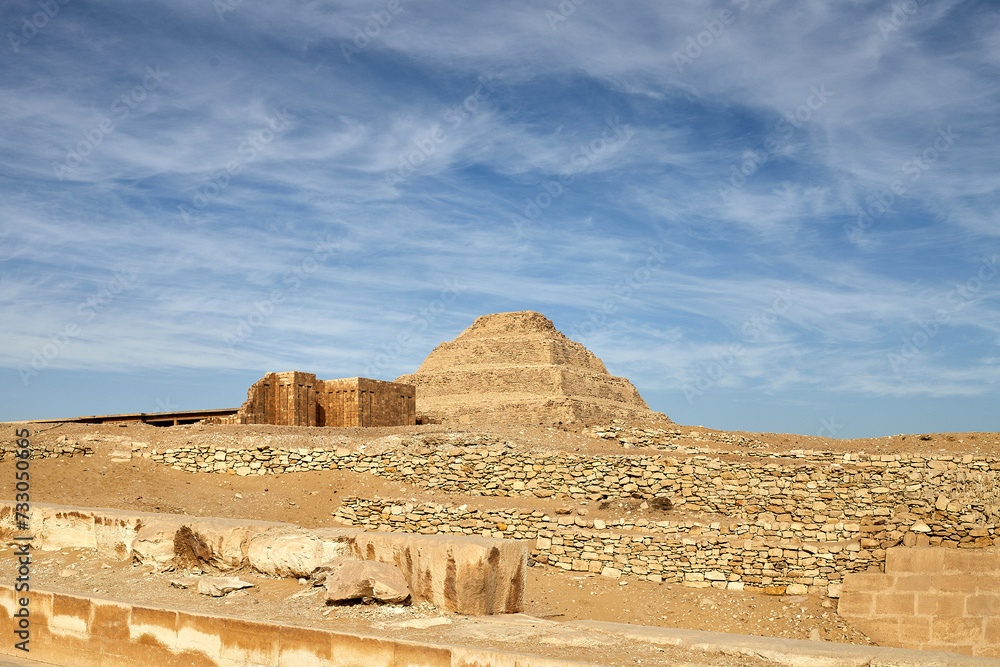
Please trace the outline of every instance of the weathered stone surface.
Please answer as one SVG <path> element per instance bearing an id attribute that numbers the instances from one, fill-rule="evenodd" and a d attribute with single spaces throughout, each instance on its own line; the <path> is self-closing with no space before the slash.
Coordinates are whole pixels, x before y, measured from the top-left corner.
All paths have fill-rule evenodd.
<path id="1" fill-rule="evenodd" d="M 132 545 L 132 551 L 135 558 L 143 563 L 163 567 L 171 563 L 179 567 L 190 567 L 200 562 L 222 569 L 234 569 L 247 564 L 250 540 L 254 536 L 283 525 L 269 522 L 239 521 L 221 518 L 208 518 L 198 519 L 175 515 L 151 515 L 138 531 Z"/>
<path id="2" fill-rule="evenodd" d="M 257 571 L 274 576 L 287 577 L 306 577 L 324 561 L 324 543 L 318 537 L 303 529 L 297 528 L 278 528 L 255 536 L 251 539 L 248 551 L 249 564 Z"/>
<path id="3" fill-rule="evenodd" d="M 41 519 L 40 546 L 41 550 L 56 550 L 64 548 L 97 548 L 96 533 L 93 514 L 85 511 L 68 510 L 62 511 L 47 508 L 35 507 L 35 520 Z"/>
<path id="4" fill-rule="evenodd" d="M 985 667 L 992 663 L 989 659 L 943 653 L 883 647 L 721 633 L 693 630 L 622 624 L 598 621 L 571 621 L 562 626 L 567 629 L 577 628 L 591 632 L 622 637 L 632 641 L 674 647 L 720 657 L 720 664 L 728 664 L 741 657 L 764 660 L 777 665 L 788 667 Z"/>
<path id="5" fill-rule="evenodd" d="M 253 584 L 244 581 L 236 577 L 202 577 L 198 579 L 196 590 L 200 594 L 215 597 L 221 597 L 236 590 L 252 588 Z"/>
<path id="6" fill-rule="evenodd" d="M 380 562 L 356 560 L 352 561 L 344 561 L 341 566 L 326 579 L 326 604 L 336 604 L 354 600 L 369 598 L 382 602 L 393 603 L 403 603 L 412 596 L 406 581 L 398 568 L 389 564 Z"/>
<path id="7" fill-rule="evenodd" d="M 515 613 L 523 611 L 528 545 L 520 541 L 483 538 L 389 533 L 362 533 L 355 538 L 353 550 L 357 557 L 396 565 L 403 573 L 416 600 L 426 600 L 449 611 L 467 614 Z"/>
<path id="8" fill-rule="evenodd" d="M 396 382 L 417 386 L 417 413 L 436 421 L 459 423 L 505 423 L 590 422 L 623 417 L 668 419 L 660 413 L 652 413 L 628 379 L 611 376 L 601 361 L 581 344 L 570 340 L 556 329 L 549 319 L 537 312 L 523 311 L 481 316 L 453 341 L 442 343 L 428 356 L 416 373 L 400 376 Z"/>
<path id="9" fill-rule="evenodd" d="M 267 374 L 248 389 L 248 399 L 234 416 L 211 419 L 215 423 L 264 424 L 341 427 L 352 426 L 398 426 L 415 424 L 414 386 L 358 377 L 321 381 L 312 373 L 292 371 Z"/>
<path id="10" fill-rule="evenodd" d="M 144 520 L 143 516 L 132 512 L 113 510 L 94 513 L 94 528 L 97 552 L 99 556 L 119 560 L 131 558 L 133 545 L 140 527 Z"/>
<path id="11" fill-rule="evenodd" d="M 352 562 L 357 559 L 349 558 L 333 558 L 317 566 L 310 575 L 309 579 L 313 586 L 323 586 L 329 577 L 340 571 L 347 563 Z"/>
<path id="12" fill-rule="evenodd" d="M 182 517 L 166 515 L 162 517 L 150 519 L 138 531 L 132 547 L 134 558 L 143 564 L 149 564 L 162 568 L 173 562 L 174 554 L 174 538 L 177 532 L 184 524 Z"/>
<path id="13" fill-rule="evenodd" d="M 209 564 L 222 569 L 236 569 L 247 563 L 250 541 L 254 536 L 281 525 L 267 522 L 248 522 L 218 518 L 199 518 L 190 523 L 190 530 L 198 536 L 210 550 Z"/>
<path id="14" fill-rule="evenodd" d="M 344 555 L 349 552 L 352 538 L 362 532 L 357 529 L 338 529 L 334 528 L 311 530 L 295 527 L 277 527 L 257 534 L 250 540 L 247 556 L 250 566 L 263 573 L 283 577 L 308 577 L 318 566 L 332 558 Z"/>
<path id="15" fill-rule="evenodd" d="M 173 539 L 174 559 L 175 566 L 182 568 L 190 568 L 196 565 L 210 563 L 212 555 L 212 550 L 199 535 L 193 532 L 189 526 L 182 526 L 175 534 Z"/>
<path id="16" fill-rule="evenodd" d="M 445 617 L 428 617 L 426 618 L 417 618 L 389 624 L 389 627 L 398 628 L 403 628 L 426 629 L 432 627 L 443 625 L 448 625 L 452 624 L 452 620 Z"/>

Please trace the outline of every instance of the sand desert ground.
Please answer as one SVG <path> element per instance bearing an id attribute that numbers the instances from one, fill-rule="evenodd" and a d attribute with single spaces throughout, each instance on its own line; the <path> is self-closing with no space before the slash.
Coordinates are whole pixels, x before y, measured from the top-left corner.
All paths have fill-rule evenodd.
<path id="1" fill-rule="evenodd" d="M 343 525 L 336 515 L 345 498 L 380 499 L 400 504 L 442 503 L 486 510 L 516 509 L 560 516 L 583 516 L 592 521 L 694 519 L 708 523 L 725 517 L 658 509 L 639 499 L 623 498 L 609 502 L 567 497 L 494 497 L 471 493 L 446 493 L 370 474 L 341 469 L 252 476 L 186 472 L 153 461 L 149 453 L 203 444 L 219 448 L 263 444 L 273 448 L 325 445 L 333 448 L 379 452 L 407 437 L 416 436 L 507 442 L 512 449 L 537 453 L 562 452 L 591 457 L 625 454 L 675 457 L 678 451 L 712 451 L 739 461 L 738 442 L 753 442 L 755 455 L 766 452 L 793 458 L 800 451 L 867 452 L 875 454 L 994 455 L 1000 434 L 980 433 L 910 435 L 849 441 L 790 435 L 722 432 L 696 427 L 674 426 L 669 450 L 594 436 L 591 429 L 514 425 L 459 430 L 442 425 L 364 429 L 314 429 L 261 425 L 191 425 L 174 427 L 62 424 L 32 431 L 34 446 L 80 444 L 94 452 L 89 456 L 43 458 L 33 462 L 33 497 L 44 503 L 280 521 L 311 527 Z M 545 564 L 529 568 L 524 614 L 546 620 L 565 621 L 586 619 L 767 636 L 865 644 L 871 641 L 836 614 L 837 601 L 817 591 L 799 595 L 767 595 L 761 590 L 726 590 L 688 587 L 682 583 L 658 583 L 631 576 L 613 580 L 593 572 L 565 571 Z M 424 639 L 448 636 L 435 626 L 425 629 L 392 627 L 394 622 L 451 616 L 425 603 L 403 608 L 368 606 L 331 608 L 293 579 L 277 579 L 239 573 L 256 587 L 221 598 L 206 598 L 169 586 L 176 573 L 159 573 L 129 562 L 98 559 L 91 552 L 40 552 L 33 571 L 38 585 L 67 592 L 90 593 L 169 606 L 324 627 L 344 627 Z M 610 664 L 633 664 L 633 653 L 619 646 L 585 646 L 574 648 L 581 659 Z M 504 634 L 471 629 L 456 639 L 504 648 Z M 12 474 L 0 478 L 2 497 L 13 497 Z M 3 425 L 3 439 L 12 439 L 15 424 Z M 128 459 L 121 456 L 134 443 L 142 443 Z"/>

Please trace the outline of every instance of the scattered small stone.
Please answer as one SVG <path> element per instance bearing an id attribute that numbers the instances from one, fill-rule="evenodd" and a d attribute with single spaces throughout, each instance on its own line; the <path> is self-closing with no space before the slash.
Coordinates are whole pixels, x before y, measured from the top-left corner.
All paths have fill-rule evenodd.
<path id="1" fill-rule="evenodd" d="M 198 579 L 197 584 L 197 592 L 200 594 L 215 597 L 221 597 L 231 592 L 247 588 L 252 588 L 253 584 L 242 580 L 236 577 L 203 577 Z"/>

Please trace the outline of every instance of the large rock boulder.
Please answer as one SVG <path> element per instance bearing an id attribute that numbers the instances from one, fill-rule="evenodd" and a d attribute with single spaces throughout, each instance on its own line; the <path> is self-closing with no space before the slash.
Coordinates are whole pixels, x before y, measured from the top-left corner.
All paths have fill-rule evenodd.
<path id="1" fill-rule="evenodd" d="M 275 523 L 231 520 L 222 518 L 197 518 L 175 515 L 161 515 L 146 521 L 138 531 L 131 547 L 134 558 L 145 564 L 152 564 L 162 568 L 172 564 L 178 567 L 190 567 L 200 563 L 223 570 L 235 569 L 247 564 L 250 543 L 254 537 L 284 525 Z"/>
<path id="2" fill-rule="evenodd" d="M 191 532 L 210 550 L 209 564 L 223 570 L 240 568 L 247 563 L 250 543 L 255 536 L 283 525 L 278 523 L 245 521 L 217 518 L 199 518 L 189 524 Z"/>
<path id="3" fill-rule="evenodd" d="M 354 555 L 359 558 L 393 564 L 402 571 L 415 600 L 425 600 L 449 611 L 466 614 L 482 615 L 523 612 L 528 549 L 526 542 L 466 536 L 423 535 L 400 533 L 368 532 L 354 537 Z"/>
<path id="4" fill-rule="evenodd" d="M 380 602 L 393 603 L 403 603 L 410 599 L 411 594 L 403 575 L 397 567 L 385 563 L 369 561 L 349 560 L 341 563 L 331 575 L 326 578 L 327 604 L 338 604 L 355 600 L 373 599 Z"/>
<path id="5" fill-rule="evenodd" d="M 132 550 L 134 558 L 143 564 L 150 564 L 162 569 L 172 563 L 174 555 L 174 538 L 178 530 L 184 525 L 182 520 L 178 517 L 167 515 L 165 517 L 153 519 L 144 524 L 138 531 L 136 538 L 133 543 Z"/>
<path id="6" fill-rule="evenodd" d="M 360 529 L 330 529 L 308 530 L 296 527 L 273 528 L 251 538 L 247 555 L 250 565 L 260 572 L 274 576 L 289 577 L 308 577 L 319 565 L 333 558 L 347 554 L 350 549 L 350 541 L 356 535 L 361 534 Z"/>
<path id="7" fill-rule="evenodd" d="M 322 586 L 326 584 L 327 579 L 334 575 L 348 563 L 357 560 L 352 558 L 335 558 L 321 564 L 311 573 L 309 578 L 313 586 Z"/>

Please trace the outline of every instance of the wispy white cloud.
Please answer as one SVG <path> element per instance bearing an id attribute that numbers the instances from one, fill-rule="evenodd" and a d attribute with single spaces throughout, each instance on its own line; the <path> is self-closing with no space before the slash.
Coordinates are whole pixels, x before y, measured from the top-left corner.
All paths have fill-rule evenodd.
<path id="1" fill-rule="evenodd" d="M 892 3 L 721 1 L 707 5 L 579 6 L 572 12 L 524 1 L 471 8 L 436 2 L 409 4 L 372 29 L 385 5 L 358 2 L 243 3 L 220 15 L 211 3 L 146 1 L 123 6 L 96 0 L 70 3 L 18 52 L 8 52 L 0 79 L 0 296 L 0 363 L 16 374 L 70 323 L 81 330 L 45 363 L 44 372 L 189 368 L 213 371 L 296 367 L 353 374 L 383 353 L 382 377 L 412 370 L 429 350 L 484 312 L 528 308 L 544 311 L 644 387 L 675 394 L 740 344 L 738 357 L 713 384 L 714 390 L 762 393 L 785 405 L 835 394 L 875 401 L 909 397 L 996 397 L 994 348 L 1000 335 L 999 277 L 987 279 L 957 307 L 953 296 L 997 250 L 997 114 L 1000 104 L 996 15 L 986 3 L 931 2 L 887 32 Z M 78 310 L 125 267 L 135 282 L 81 323 Z M 888 360 L 942 309 L 948 321 L 901 366 Z M 14 30 L 35 5 L 19 0 L 0 9 L 0 25 Z M 462 286 L 440 313 L 424 315 L 448 284 Z M 641 268 L 651 247 L 670 255 L 647 276 Z M 400 332 L 409 333 L 407 346 L 385 353 Z M 268 126 L 276 112 L 289 117 L 277 132 Z M 233 342 L 234 331 L 253 319 L 250 333 Z M 38 385 L 14 380 L 29 397 Z"/>

